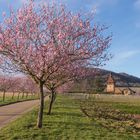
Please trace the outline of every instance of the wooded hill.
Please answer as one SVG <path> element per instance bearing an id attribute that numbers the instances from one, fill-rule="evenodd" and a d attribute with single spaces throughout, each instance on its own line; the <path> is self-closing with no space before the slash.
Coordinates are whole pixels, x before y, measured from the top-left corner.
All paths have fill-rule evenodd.
<path id="1" fill-rule="evenodd" d="M 99 90 L 100 91 L 104 89 L 105 88 L 107 79 L 110 73 L 111 73 L 115 82 L 116 87 L 117 86 L 126 87 L 140 87 L 140 78 L 130 75 L 126 73 L 118 73 L 102 69 L 100 69 L 96 70 L 96 74 L 95 75 L 95 70 L 90 68 L 88 68 L 87 71 L 88 74 L 80 80 L 75 81 L 71 89 L 70 88 L 70 92 L 83 92 Z"/>

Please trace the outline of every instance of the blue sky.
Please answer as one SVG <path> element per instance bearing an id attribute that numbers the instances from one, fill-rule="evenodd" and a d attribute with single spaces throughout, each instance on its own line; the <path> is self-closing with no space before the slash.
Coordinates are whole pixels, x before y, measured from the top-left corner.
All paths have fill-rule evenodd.
<path id="1" fill-rule="evenodd" d="M 65 3 L 68 8 L 74 12 L 82 11 L 84 14 L 84 12 L 88 12 L 95 9 L 96 7 L 96 14 L 95 18 L 96 22 L 98 22 L 111 26 L 109 30 L 110 33 L 113 33 L 113 38 L 110 50 L 114 57 L 110 60 L 104 68 L 110 70 L 117 72 L 123 72 L 134 75 L 140 77 L 140 0 L 56 0 L 62 3 Z M 22 3 L 26 1 L 27 0 L 0 0 L 0 20 L 3 11 L 7 12 L 9 8 L 8 8 L 10 4 L 11 6 L 16 8 L 20 6 Z M 48 0 L 43 0 L 46 1 Z"/>

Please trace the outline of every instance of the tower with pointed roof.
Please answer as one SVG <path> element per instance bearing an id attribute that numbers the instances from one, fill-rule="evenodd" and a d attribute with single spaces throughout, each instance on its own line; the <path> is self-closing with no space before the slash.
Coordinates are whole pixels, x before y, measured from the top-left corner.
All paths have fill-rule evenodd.
<path id="1" fill-rule="evenodd" d="M 116 92 L 115 91 L 115 83 L 111 73 L 110 72 L 107 82 L 107 89 L 106 87 L 107 92 L 112 93 Z"/>

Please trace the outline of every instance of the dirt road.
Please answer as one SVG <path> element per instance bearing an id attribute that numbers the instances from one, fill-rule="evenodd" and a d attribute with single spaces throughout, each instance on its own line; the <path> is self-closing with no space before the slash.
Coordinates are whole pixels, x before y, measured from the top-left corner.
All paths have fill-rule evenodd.
<path id="1" fill-rule="evenodd" d="M 38 106 L 39 102 L 38 100 L 34 100 L 30 101 L 27 101 L 13 104 L 5 106 L 0 107 L 0 129 L 4 126 L 6 125 L 10 122 L 14 120 L 27 112 L 33 109 L 34 107 Z M 45 101 L 47 98 L 46 96 Z"/>

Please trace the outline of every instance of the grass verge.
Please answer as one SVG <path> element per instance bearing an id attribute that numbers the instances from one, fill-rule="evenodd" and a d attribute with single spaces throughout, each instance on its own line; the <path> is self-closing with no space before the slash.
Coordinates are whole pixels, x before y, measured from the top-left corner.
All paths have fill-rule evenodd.
<path id="1" fill-rule="evenodd" d="M 76 99 L 72 99 L 69 97 L 62 96 L 58 96 L 52 111 L 53 111 L 52 115 L 48 116 L 47 115 L 47 108 L 48 104 L 46 102 L 44 114 L 43 128 L 41 129 L 37 129 L 36 126 L 37 109 L 34 110 L 13 122 L 6 127 L 1 130 L 0 133 L 0 140 L 138 140 L 140 139 L 140 135 L 135 134 L 131 133 L 122 133 L 118 132 L 115 130 L 109 130 L 96 123 L 95 123 L 83 114 L 80 110 L 80 101 Z"/>
<path id="2" fill-rule="evenodd" d="M 2 101 L 2 98 L 0 98 L 0 108 L 2 106 L 9 105 L 15 103 L 26 101 L 38 99 L 38 97 L 34 97 L 30 96 L 26 98 L 25 97 L 23 98 L 16 99 L 18 98 L 11 99 L 11 97 L 6 97 L 5 101 Z"/>

